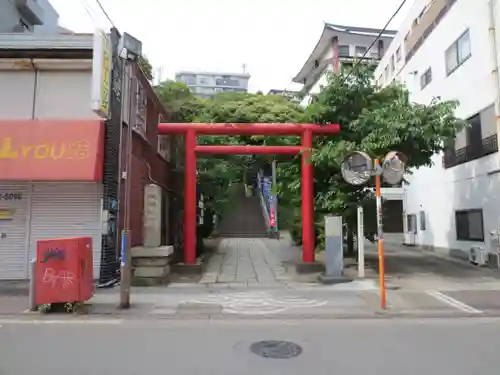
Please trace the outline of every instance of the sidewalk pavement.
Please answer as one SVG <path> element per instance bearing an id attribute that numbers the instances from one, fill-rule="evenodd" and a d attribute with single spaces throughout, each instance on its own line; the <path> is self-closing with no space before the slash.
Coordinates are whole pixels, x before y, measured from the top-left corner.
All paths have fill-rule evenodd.
<path id="1" fill-rule="evenodd" d="M 497 271 L 485 270 L 466 264 L 439 258 L 432 254 L 397 246 L 387 247 L 386 259 L 387 309 L 381 309 L 378 279 L 376 272 L 377 259 L 375 250 L 367 246 L 367 265 L 373 268 L 366 279 L 353 281 L 349 283 L 326 286 L 299 278 L 294 274 L 292 264 L 300 254 L 289 240 L 253 239 L 227 239 L 222 241 L 205 274 L 198 283 L 173 283 L 166 287 L 132 287 L 131 297 L 132 307 L 126 310 L 119 310 L 119 288 L 97 290 L 86 311 L 91 315 L 107 315 L 142 318 L 165 318 L 180 319 L 185 318 L 234 319 L 263 317 L 281 319 L 364 318 L 387 317 L 490 316 L 500 316 L 500 278 Z M 11 293 L 0 293 L 0 316 L 21 315 L 28 307 L 27 286 L 14 288 L 10 285 Z"/>
<path id="2" fill-rule="evenodd" d="M 283 288 L 250 288 L 245 285 L 210 285 L 174 284 L 168 287 L 133 288 L 131 296 L 131 309 L 119 310 L 119 288 L 98 291 L 82 313 L 91 318 L 96 316 L 129 319 L 258 319 L 344 319 L 398 318 L 475 317 L 500 317 L 500 303 L 484 303 L 488 301 L 475 294 L 468 296 L 467 303 L 463 302 L 463 295 L 439 292 L 434 290 L 420 291 L 387 290 L 387 310 L 380 309 L 380 297 L 376 283 L 369 280 L 358 280 L 350 283 L 327 286 L 302 284 L 291 284 Z M 15 306 L 9 310 L 0 308 L 0 318 L 51 319 L 55 317 L 65 319 L 72 317 L 67 314 L 44 314 L 28 312 L 21 305 L 16 311 Z M 489 292 L 488 300 L 500 301 L 500 291 Z"/>
<path id="3" fill-rule="evenodd" d="M 480 267 L 471 264 L 458 259 L 440 257 L 431 252 L 412 247 L 393 244 L 385 244 L 385 274 L 387 283 L 395 288 L 411 291 L 419 291 L 433 289 L 441 291 L 480 290 L 500 290 L 500 270 Z M 376 245 L 371 244 L 365 247 L 365 264 L 370 269 L 366 275 L 378 280 L 378 257 Z"/>

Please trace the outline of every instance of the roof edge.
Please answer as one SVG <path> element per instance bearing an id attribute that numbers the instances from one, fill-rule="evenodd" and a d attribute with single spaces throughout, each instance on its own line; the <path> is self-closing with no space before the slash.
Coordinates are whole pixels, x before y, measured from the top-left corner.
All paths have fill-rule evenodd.
<path id="1" fill-rule="evenodd" d="M 27 49 L 31 50 L 42 49 L 57 49 L 72 50 L 93 49 L 93 34 L 36 34 L 6 33 L 0 33 L 0 49 L 5 50 L 13 49 L 18 50 L 23 50 Z"/>
<path id="2" fill-rule="evenodd" d="M 304 83 L 300 80 L 300 76 L 304 73 L 303 72 L 310 61 L 314 53 L 319 46 L 325 34 L 329 29 L 326 22 L 322 22 L 324 23 L 324 27 L 321 35 L 306 61 L 303 65 L 299 72 L 292 80 L 292 82 L 302 84 Z"/>
<path id="3" fill-rule="evenodd" d="M 350 34 L 359 34 L 363 35 L 370 34 L 374 34 L 375 36 L 381 33 L 384 35 L 390 35 L 395 36 L 398 31 L 394 30 L 371 28 L 353 26 L 349 26 L 341 25 L 325 22 L 325 27 L 326 27 L 339 32 L 344 32 Z"/>

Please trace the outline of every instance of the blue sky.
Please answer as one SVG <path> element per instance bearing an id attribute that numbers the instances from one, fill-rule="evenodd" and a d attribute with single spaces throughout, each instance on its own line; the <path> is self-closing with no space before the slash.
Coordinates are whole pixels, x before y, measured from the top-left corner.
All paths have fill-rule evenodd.
<path id="1" fill-rule="evenodd" d="M 161 68 L 163 78 L 173 78 L 176 70 L 196 70 L 242 72 L 244 63 L 251 76 L 250 91 L 297 88 L 290 81 L 300 69 L 314 47 L 321 34 L 324 22 L 367 27 L 383 27 L 402 0 L 295 0 L 182 0 L 178 1 L 146 0 L 100 0 L 103 6 L 118 29 L 129 33 L 142 41 L 145 53 L 156 69 Z M 107 28 L 111 25 L 98 6 L 96 0 L 50 0 L 60 15 L 60 24 L 77 32 L 92 32 L 96 28 Z M 410 0 L 390 27 L 396 29 L 413 2 Z"/>

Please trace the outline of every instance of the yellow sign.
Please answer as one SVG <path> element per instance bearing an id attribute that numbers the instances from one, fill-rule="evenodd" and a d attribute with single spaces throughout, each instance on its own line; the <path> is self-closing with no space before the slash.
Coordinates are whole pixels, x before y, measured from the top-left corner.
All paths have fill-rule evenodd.
<path id="1" fill-rule="evenodd" d="M 111 89 L 112 50 L 109 35 L 100 30 L 97 30 L 94 36 L 93 57 L 92 88 L 92 110 L 103 118 L 107 118 L 109 114 L 109 105 Z"/>
<path id="2" fill-rule="evenodd" d="M 6 209 L 0 209 L 0 220 L 13 220 L 14 210 Z"/>
<path id="3" fill-rule="evenodd" d="M 23 143 L 16 145 L 12 137 L 0 138 L 0 159 L 6 159 L 15 160 L 20 159 L 49 160 L 72 159 L 81 160 L 89 157 L 89 149 L 90 145 L 88 141 L 84 140 L 64 142 L 51 142 L 35 143 L 31 144 Z"/>

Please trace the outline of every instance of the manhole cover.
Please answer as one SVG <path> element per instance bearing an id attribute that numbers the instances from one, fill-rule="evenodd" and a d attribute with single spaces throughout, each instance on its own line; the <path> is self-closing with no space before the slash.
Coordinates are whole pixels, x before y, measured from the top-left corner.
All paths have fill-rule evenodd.
<path id="1" fill-rule="evenodd" d="M 266 358 L 280 359 L 284 359 L 293 358 L 299 356 L 302 352 L 301 346 L 291 342 L 284 341 L 266 340 L 267 341 L 262 341 L 251 344 L 250 349 L 251 352 L 259 356 Z"/>

